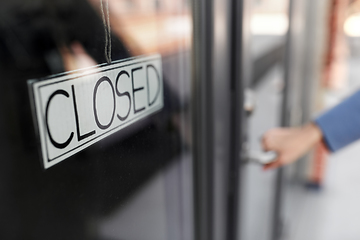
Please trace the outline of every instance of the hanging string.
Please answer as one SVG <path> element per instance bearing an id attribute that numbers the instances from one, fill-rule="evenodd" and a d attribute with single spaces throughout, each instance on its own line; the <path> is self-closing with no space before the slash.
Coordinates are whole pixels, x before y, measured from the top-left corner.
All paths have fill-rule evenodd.
<path id="1" fill-rule="evenodd" d="M 111 64 L 111 52 L 112 48 L 111 35 L 110 20 L 109 5 L 109 4 L 108 0 L 106 0 L 106 7 L 107 15 L 107 19 L 108 25 L 107 23 L 108 31 L 108 57 Z"/>
<path id="2" fill-rule="evenodd" d="M 104 52 L 107 63 L 110 64 L 111 62 L 111 47 L 112 49 L 111 42 L 111 31 L 110 22 L 109 5 L 108 0 L 105 0 L 105 6 L 104 8 L 103 0 L 100 0 L 100 5 L 103 23 L 105 31 L 105 48 Z M 104 9 L 105 7 L 105 11 Z"/>

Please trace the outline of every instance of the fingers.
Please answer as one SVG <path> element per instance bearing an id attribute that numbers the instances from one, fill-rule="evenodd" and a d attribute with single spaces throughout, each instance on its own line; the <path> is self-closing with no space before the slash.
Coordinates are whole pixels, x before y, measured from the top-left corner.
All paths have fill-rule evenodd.
<path id="1" fill-rule="evenodd" d="M 266 164 L 263 166 L 263 170 L 269 170 L 277 168 L 283 165 L 279 158 L 277 159 L 273 162 Z"/>
<path id="2" fill-rule="evenodd" d="M 277 133 L 273 130 L 270 130 L 263 135 L 261 139 L 261 144 L 264 151 L 271 151 L 275 150 L 276 151 L 274 144 L 273 145 L 274 139 L 273 140 L 274 136 Z"/>
<path id="3" fill-rule="evenodd" d="M 263 168 L 264 170 L 268 170 L 277 168 L 285 164 L 286 164 L 287 160 L 289 156 L 288 151 L 288 143 L 291 138 L 289 140 L 289 133 L 294 130 L 283 128 L 275 128 L 266 132 L 261 139 L 261 144 L 264 151 L 273 151 L 277 153 L 277 158 L 272 162 L 264 165 Z"/>
<path id="4" fill-rule="evenodd" d="M 271 146 L 271 140 L 270 142 L 271 137 L 271 133 L 268 132 L 264 134 L 261 139 L 261 143 L 263 151 L 272 151 L 276 150 Z M 274 169 L 280 166 L 281 164 L 279 157 L 277 157 L 273 162 L 263 165 L 263 170 L 267 170 Z"/>
<path id="5" fill-rule="evenodd" d="M 268 147 L 267 140 L 265 137 L 265 135 L 263 135 L 260 140 L 261 142 L 261 144 L 263 151 L 269 151 Z"/>
<path id="6" fill-rule="evenodd" d="M 261 140 L 261 144 L 264 151 L 278 151 L 282 148 L 283 142 L 286 137 L 287 133 L 288 130 L 285 128 L 275 128 L 270 130 L 269 130 L 262 136 Z"/>

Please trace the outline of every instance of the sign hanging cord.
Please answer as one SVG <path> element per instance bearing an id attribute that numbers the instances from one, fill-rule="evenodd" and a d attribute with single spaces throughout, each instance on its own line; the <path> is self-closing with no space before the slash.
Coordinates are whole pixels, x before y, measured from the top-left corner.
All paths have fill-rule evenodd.
<path id="1" fill-rule="evenodd" d="M 111 34 L 110 19 L 109 8 L 109 4 L 108 0 L 105 0 L 105 5 L 104 7 L 103 0 L 100 0 L 100 5 L 103 23 L 105 31 L 105 48 L 104 52 L 107 63 L 110 64 L 111 62 L 111 47 L 112 49 L 111 42 Z"/>

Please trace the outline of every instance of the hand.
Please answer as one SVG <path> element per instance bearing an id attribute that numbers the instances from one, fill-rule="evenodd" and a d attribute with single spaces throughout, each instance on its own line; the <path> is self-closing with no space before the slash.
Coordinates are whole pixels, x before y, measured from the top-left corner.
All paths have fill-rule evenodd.
<path id="1" fill-rule="evenodd" d="M 263 135 L 262 142 L 262 146 L 265 151 L 274 151 L 277 153 L 277 157 L 274 162 L 264 165 L 264 170 L 276 168 L 293 162 L 298 159 L 308 151 L 317 143 L 322 139 L 322 133 L 319 127 L 313 123 L 311 123 L 299 128 L 277 128 L 270 130 Z"/>

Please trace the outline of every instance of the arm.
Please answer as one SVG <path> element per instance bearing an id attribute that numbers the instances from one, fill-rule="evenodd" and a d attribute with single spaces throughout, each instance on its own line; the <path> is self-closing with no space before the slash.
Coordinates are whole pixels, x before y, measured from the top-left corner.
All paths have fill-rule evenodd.
<path id="1" fill-rule="evenodd" d="M 300 128 L 276 128 L 269 131 L 264 134 L 262 141 L 262 146 L 265 151 L 275 151 L 278 155 L 275 161 L 264 166 L 264 170 L 276 168 L 293 162 L 300 158 L 304 154 L 309 150 L 317 143 L 322 140 L 322 133 L 320 129 L 315 123 L 310 123 Z"/>
<path id="2" fill-rule="evenodd" d="M 336 151 L 360 138 L 360 90 L 353 95 L 332 109 L 322 115 L 313 122 L 315 123 L 310 123 L 300 128 L 281 128 L 273 129 L 265 133 L 263 139 L 262 144 L 265 151 L 276 151 L 278 155 L 277 159 L 273 162 L 265 166 L 264 169 L 270 169 L 294 162 L 295 161 L 309 150 L 317 143 L 322 140 L 324 141 L 330 151 Z"/>

